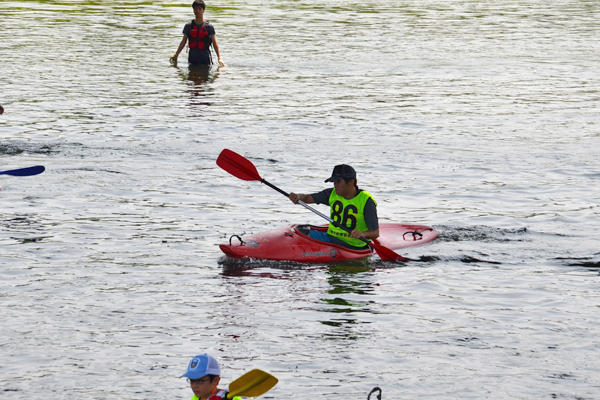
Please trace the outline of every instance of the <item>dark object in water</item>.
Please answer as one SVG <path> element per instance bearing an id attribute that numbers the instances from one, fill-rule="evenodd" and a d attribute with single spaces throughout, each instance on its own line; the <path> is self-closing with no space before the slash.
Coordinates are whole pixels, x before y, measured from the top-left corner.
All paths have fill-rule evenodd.
<path id="1" fill-rule="evenodd" d="M 381 400 L 382 398 L 382 391 L 379 387 L 375 387 L 369 394 L 367 400 L 370 400 L 372 394 L 377 391 L 379 392 L 377 396 L 377 400 Z"/>

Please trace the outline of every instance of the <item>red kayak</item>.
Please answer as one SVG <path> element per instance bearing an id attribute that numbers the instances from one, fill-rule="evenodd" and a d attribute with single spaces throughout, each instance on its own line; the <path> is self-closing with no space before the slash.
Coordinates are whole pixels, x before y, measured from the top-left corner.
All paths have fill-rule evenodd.
<path id="1" fill-rule="evenodd" d="M 220 248 L 230 258 L 253 258 L 282 261 L 292 261 L 304 263 L 323 263 L 344 261 L 368 257 L 372 255 L 372 250 L 353 250 L 332 243 L 319 241 L 309 237 L 309 230 L 327 231 L 328 225 L 317 226 L 309 225 L 290 225 L 273 230 L 244 237 L 233 235 L 230 239 L 228 244 L 221 244 Z M 382 223 L 379 228 L 380 232 L 379 244 L 393 250 L 415 246 L 430 242 L 438 237 L 438 232 L 432 228 L 420 225 L 409 225 L 386 223 Z"/>

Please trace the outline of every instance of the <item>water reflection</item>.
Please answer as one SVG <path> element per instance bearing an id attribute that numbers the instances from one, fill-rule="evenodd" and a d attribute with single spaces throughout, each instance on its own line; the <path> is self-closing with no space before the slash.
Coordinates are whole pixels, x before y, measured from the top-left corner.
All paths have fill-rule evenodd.
<path id="1" fill-rule="evenodd" d="M 239 259 L 230 258 L 226 256 L 222 256 L 218 261 L 218 264 L 222 266 L 222 275 L 227 276 L 258 276 L 267 277 L 275 279 L 284 279 L 280 273 L 276 272 L 265 272 L 272 268 L 274 271 L 289 270 L 309 270 L 313 268 L 320 268 L 320 265 L 312 265 L 289 261 L 281 261 L 258 259 L 243 258 Z M 264 271 L 256 272 L 257 269 L 265 270 Z"/>
<path id="2" fill-rule="evenodd" d="M 183 70 L 180 69 L 180 76 L 185 80 L 191 83 L 190 88 L 188 91 L 191 95 L 190 102 L 191 107 L 201 105 L 209 106 L 213 103 L 207 101 L 211 90 L 211 84 L 215 82 L 219 75 L 220 66 L 215 68 L 202 65 L 189 65 L 187 73 Z"/>
<path id="3" fill-rule="evenodd" d="M 311 269 L 317 274 L 321 274 L 325 268 L 326 281 L 329 286 L 326 292 L 329 296 L 320 299 L 323 303 L 322 307 L 317 307 L 317 311 L 330 314 L 324 319 L 317 321 L 332 328 L 321 336 L 327 340 L 355 340 L 363 338 L 365 335 L 357 331 L 358 326 L 369 322 L 354 317 L 353 314 L 360 313 L 371 313 L 371 301 L 361 301 L 356 299 L 356 295 L 365 296 L 372 295 L 378 284 L 373 282 L 371 272 L 375 271 L 376 265 L 367 259 L 350 261 L 341 264 L 331 265 L 306 264 L 291 262 L 251 259 L 234 259 L 223 256 L 219 261 L 223 269 L 222 276 L 233 277 L 249 276 L 283 280 L 297 279 L 293 276 L 280 272 L 284 271 L 299 270 L 309 273 Z"/>
<path id="4" fill-rule="evenodd" d="M 318 321 L 322 324 L 337 328 L 323 335 L 325 339 L 336 340 L 356 340 L 364 336 L 356 331 L 355 327 L 366 322 L 350 316 L 355 313 L 370 313 L 370 302 L 353 300 L 339 295 L 350 295 L 354 294 L 363 295 L 368 295 L 373 293 L 375 284 L 367 278 L 366 273 L 370 272 L 374 269 L 365 260 L 360 262 L 346 263 L 342 265 L 333 265 L 328 267 L 327 272 L 327 281 L 330 286 L 328 294 L 335 296 L 321 299 L 326 305 L 320 311 L 334 314 L 329 319 Z"/>
<path id="5" fill-rule="evenodd" d="M 42 220 L 38 214 L 31 214 L 17 213 L 13 214 L 7 213 L 0 213 L 0 228 L 2 232 L 0 236 L 0 243 L 14 243 L 15 241 L 22 244 L 29 243 L 39 242 L 48 237 L 46 229 Z"/>
<path id="6" fill-rule="evenodd" d="M 369 294 L 373 291 L 370 283 L 361 282 L 358 280 L 352 278 L 357 278 L 361 273 L 373 271 L 373 268 L 365 261 L 356 261 L 358 262 L 345 263 L 341 265 L 333 265 L 328 267 L 328 282 L 332 288 L 327 292 L 330 294 L 342 294 L 346 293 Z"/>

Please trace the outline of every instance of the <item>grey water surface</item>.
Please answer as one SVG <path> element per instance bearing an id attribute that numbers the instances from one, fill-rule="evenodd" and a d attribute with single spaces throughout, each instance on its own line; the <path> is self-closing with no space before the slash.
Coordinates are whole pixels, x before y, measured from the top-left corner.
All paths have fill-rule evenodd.
<path id="1" fill-rule="evenodd" d="M 192 355 L 207 352 L 220 359 L 225 384 L 256 367 L 270 372 L 281 381 L 262 399 L 365 399 L 372 387 L 381 386 L 384 399 L 600 399 L 599 238 L 600 123 L 599 2 L 567 0 L 434 1 L 398 0 L 208 1 L 206 16 L 214 25 L 226 67 L 205 73 L 187 69 L 185 51 L 176 67 L 167 62 L 179 43 L 183 26 L 193 16 L 189 1 L 0 1 L 0 102 L 6 110 L 0 118 L 0 171 L 43 164 L 47 171 L 34 177 L 0 177 L 0 399 L 188 399 L 193 394 L 181 376 Z M 400 265 L 373 259 L 345 265 L 304 265 L 258 261 L 237 264 L 225 259 L 217 246 L 231 236 L 261 232 L 292 223 L 324 223 L 319 217 L 258 182 L 241 181 L 220 169 L 214 161 L 225 147 L 250 159 L 264 178 L 287 191 L 320 191 L 334 164 L 350 163 L 357 169 L 359 185 L 375 195 L 381 221 L 431 225 L 441 233 L 435 242 L 401 252 L 405 256 L 421 260 Z"/>

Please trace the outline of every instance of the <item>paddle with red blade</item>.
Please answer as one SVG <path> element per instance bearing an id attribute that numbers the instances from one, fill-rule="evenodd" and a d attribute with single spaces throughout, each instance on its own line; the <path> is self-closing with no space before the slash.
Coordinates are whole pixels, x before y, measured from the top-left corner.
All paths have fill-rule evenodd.
<path id="1" fill-rule="evenodd" d="M 224 149 L 220 154 L 217 160 L 217 165 L 237 178 L 248 181 L 259 181 L 284 195 L 289 198 L 289 194 L 265 180 L 261 177 L 256 168 L 248 159 L 228 149 Z M 389 261 L 408 261 L 410 260 L 396 253 L 390 249 L 380 244 L 375 240 L 369 241 L 361 236 L 359 239 L 368 244 L 375 250 L 382 260 Z M 297 202 L 311 211 L 327 220 L 336 226 L 345 230 L 349 233 L 352 231 L 348 228 L 340 225 L 327 216 L 314 209 L 302 201 Z"/>
<path id="2" fill-rule="evenodd" d="M 5 171 L 0 172 L 0 174 L 10 175 L 13 176 L 30 176 L 39 174 L 43 172 L 44 172 L 45 168 L 44 166 L 36 166 L 32 167 L 29 167 L 11 170 Z"/>

